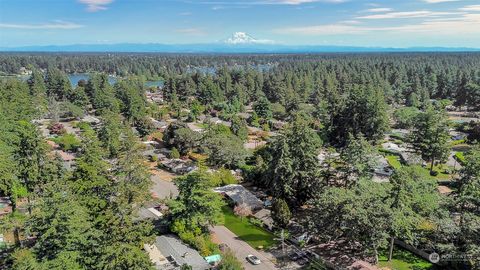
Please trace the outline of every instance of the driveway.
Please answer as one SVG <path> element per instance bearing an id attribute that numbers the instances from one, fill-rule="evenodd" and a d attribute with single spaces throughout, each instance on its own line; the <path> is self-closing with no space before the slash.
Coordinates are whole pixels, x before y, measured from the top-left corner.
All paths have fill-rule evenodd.
<path id="1" fill-rule="evenodd" d="M 272 261 L 265 254 L 254 249 L 250 245 L 243 241 L 238 239 L 236 235 L 224 226 L 216 226 L 212 228 L 213 238 L 215 242 L 226 244 L 234 253 L 237 258 L 242 264 L 246 270 L 261 270 L 265 269 L 274 270 L 281 269 L 276 267 Z M 251 265 L 245 258 L 250 254 L 257 256 L 262 262 L 260 265 Z"/>
<path id="2" fill-rule="evenodd" d="M 152 175 L 151 178 L 152 182 L 153 180 L 153 185 L 151 189 L 151 191 L 156 198 L 163 199 L 174 198 L 179 195 L 178 194 L 178 189 L 173 182 L 169 181 L 163 180 L 157 175 Z"/>

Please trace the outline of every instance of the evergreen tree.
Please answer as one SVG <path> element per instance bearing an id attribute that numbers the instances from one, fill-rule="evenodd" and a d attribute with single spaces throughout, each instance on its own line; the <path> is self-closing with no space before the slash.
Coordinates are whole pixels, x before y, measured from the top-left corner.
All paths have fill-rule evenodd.
<path id="1" fill-rule="evenodd" d="M 430 171 L 433 172 L 433 168 L 435 160 L 444 161 L 449 153 L 448 141 L 449 137 L 448 128 L 448 119 L 447 119 L 444 111 L 435 110 L 433 107 L 429 107 L 426 111 L 417 116 L 413 129 L 409 138 L 412 144 L 413 148 L 419 152 L 425 160 L 431 161 Z"/>

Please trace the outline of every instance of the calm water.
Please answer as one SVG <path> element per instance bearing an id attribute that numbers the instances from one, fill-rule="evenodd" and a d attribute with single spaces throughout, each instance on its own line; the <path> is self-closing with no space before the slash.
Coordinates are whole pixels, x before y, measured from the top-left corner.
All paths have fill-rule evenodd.
<path id="1" fill-rule="evenodd" d="M 164 83 L 164 81 L 163 80 L 160 80 L 156 81 L 149 81 L 145 82 L 145 86 L 149 88 L 152 87 L 163 87 Z"/>
<path id="2" fill-rule="evenodd" d="M 69 74 L 68 76 L 71 83 L 72 87 L 76 87 L 79 81 L 82 80 L 88 81 L 90 79 L 91 75 L 86 73 L 79 73 L 75 74 Z M 157 81 L 149 81 L 145 82 L 145 86 L 148 87 L 161 87 L 165 84 L 163 80 L 159 80 Z M 115 84 L 118 80 L 118 78 L 110 75 L 108 77 L 109 82 L 111 85 Z"/>
<path id="3" fill-rule="evenodd" d="M 82 80 L 88 81 L 90 79 L 91 75 L 86 73 L 78 73 L 74 74 L 69 74 L 68 77 L 71 83 L 72 87 L 76 87 L 79 81 Z M 117 82 L 117 78 L 112 76 L 108 76 L 109 83 L 112 85 L 116 83 Z"/>

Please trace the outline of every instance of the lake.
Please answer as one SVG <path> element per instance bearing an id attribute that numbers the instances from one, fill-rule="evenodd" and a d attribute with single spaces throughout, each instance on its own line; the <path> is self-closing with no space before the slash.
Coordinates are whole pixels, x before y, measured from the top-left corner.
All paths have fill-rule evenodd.
<path id="1" fill-rule="evenodd" d="M 82 80 L 88 81 L 90 79 L 91 75 L 87 73 L 77 73 L 73 74 L 69 74 L 68 77 L 72 86 L 72 87 L 76 87 L 79 81 Z M 110 84 L 112 85 L 116 83 L 118 79 L 116 77 L 112 76 L 109 75 L 108 78 Z"/>
<path id="2" fill-rule="evenodd" d="M 87 73 L 78 73 L 74 74 L 69 74 L 68 77 L 72 86 L 72 87 L 76 87 L 79 81 L 82 80 L 88 81 L 90 79 L 91 75 Z M 145 86 L 148 87 L 161 87 L 165 84 L 163 80 L 158 80 L 156 81 L 149 81 L 145 82 Z M 120 78 L 109 75 L 108 78 L 110 84 L 112 85 L 116 83 L 119 79 Z"/>

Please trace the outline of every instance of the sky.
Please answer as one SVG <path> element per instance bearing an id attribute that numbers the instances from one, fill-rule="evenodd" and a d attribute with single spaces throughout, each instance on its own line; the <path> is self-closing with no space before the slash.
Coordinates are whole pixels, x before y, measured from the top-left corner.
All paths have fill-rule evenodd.
<path id="1" fill-rule="evenodd" d="M 326 45 L 384 47 L 480 47 L 480 0 L 41 0 L 40 0 L 0 0 L 0 47 L 15 47 L 41 45 L 139 43 L 188 44 L 225 42 L 230 43 L 251 43 L 293 45 Z"/>

